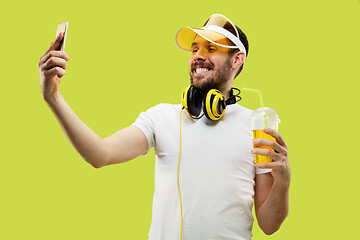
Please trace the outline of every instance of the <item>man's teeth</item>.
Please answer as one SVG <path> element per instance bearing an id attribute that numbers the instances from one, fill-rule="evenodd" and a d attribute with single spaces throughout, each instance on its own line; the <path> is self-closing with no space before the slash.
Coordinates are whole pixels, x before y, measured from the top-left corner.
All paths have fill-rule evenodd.
<path id="1" fill-rule="evenodd" d="M 209 69 L 207 68 L 196 68 L 196 73 L 201 73 L 209 71 Z"/>

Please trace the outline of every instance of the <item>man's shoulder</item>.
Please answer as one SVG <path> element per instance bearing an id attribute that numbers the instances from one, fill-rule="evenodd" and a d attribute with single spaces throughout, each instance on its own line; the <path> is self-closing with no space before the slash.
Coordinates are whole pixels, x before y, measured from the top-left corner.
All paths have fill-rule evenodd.
<path id="1" fill-rule="evenodd" d="M 148 109 L 148 110 L 164 112 L 174 111 L 177 112 L 181 110 L 182 106 L 181 104 L 176 104 L 164 103 L 160 103 L 156 105 Z"/>
<path id="2" fill-rule="evenodd" d="M 250 116 L 252 114 L 253 110 L 250 109 L 243 106 L 239 104 L 234 104 L 229 106 L 231 110 L 231 111 L 236 112 L 236 113 Z"/>
<path id="3" fill-rule="evenodd" d="M 158 118 L 162 116 L 166 116 L 175 114 L 179 113 L 183 105 L 179 104 L 160 103 L 156 105 L 147 109 L 147 110 L 143 112 L 148 116 L 152 116 L 153 117 Z"/>

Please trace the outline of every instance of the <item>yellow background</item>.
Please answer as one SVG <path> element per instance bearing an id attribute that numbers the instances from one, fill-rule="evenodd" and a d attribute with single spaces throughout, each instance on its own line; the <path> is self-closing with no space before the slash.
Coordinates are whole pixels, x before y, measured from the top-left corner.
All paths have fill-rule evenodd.
<path id="1" fill-rule="evenodd" d="M 0 100 L 1 104 L 0 227 L 0 239 L 74 240 L 83 239 L 147 239 L 151 218 L 154 170 L 154 152 L 124 164 L 94 169 L 81 158 L 67 140 L 51 111 L 42 99 L 39 82 L 38 61 L 55 37 L 57 23 L 65 21 L 70 22 L 65 51 L 70 55 L 67 72 L 60 86 L 62 94 L 78 116 L 101 137 L 106 137 L 135 121 L 139 113 L 161 102 L 180 103 L 180 92 L 189 84 L 188 67 L 188 53 L 179 49 L 174 42 L 176 31 L 183 26 L 200 27 L 211 13 L 225 14 L 249 36 L 250 50 L 243 72 L 235 81 L 235 86 L 261 89 L 264 93 L 265 105 L 275 109 L 282 121 L 279 129 L 289 146 L 292 177 L 290 196 L 290 214 L 280 230 L 272 236 L 265 236 L 254 222 L 254 239 L 298 240 L 309 239 L 354 239 L 357 234 L 359 167 L 358 136 L 360 29 L 360 4 L 359 0 L 245 1 L 130 1 L 102 1 L 8 1 L 1 4 L 0 12 L 1 28 L 1 81 Z M 258 97 L 243 93 L 242 105 L 253 109 L 259 106 Z"/>

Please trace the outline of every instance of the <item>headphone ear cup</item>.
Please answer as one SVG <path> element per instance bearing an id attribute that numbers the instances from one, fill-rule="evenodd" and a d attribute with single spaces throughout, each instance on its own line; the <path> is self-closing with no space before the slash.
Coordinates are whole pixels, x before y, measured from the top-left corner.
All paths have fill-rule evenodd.
<path id="1" fill-rule="evenodd" d="M 218 104 L 217 105 L 217 112 L 221 115 L 223 114 L 226 108 L 226 105 L 224 100 L 219 100 Z"/>
<path id="2" fill-rule="evenodd" d="M 189 87 L 183 91 L 182 98 L 182 103 L 188 113 L 191 117 L 197 117 L 200 115 L 202 107 L 201 90 L 193 86 L 191 86 Z"/>
<path id="3" fill-rule="evenodd" d="M 197 88 L 193 86 L 190 86 L 190 88 L 188 92 L 188 110 L 190 114 L 196 117 L 197 117 L 200 115 L 202 107 L 202 100 L 201 93 L 200 89 Z"/>
<path id="4" fill-rule="evenodd" d="M 219 90 L 215 89 L 211 89 L 207 94 L 205 99 L 204 100 L 203 109 L 205 116 L 209 119 L 214 121 L 218 120 L 224 115 L 226 107 L 225 99 L 224 97 Z"/>
<path id="5" fill-rule="evenodd" d="M 187 96 L 189 87 L 188 87 L 184 89 L 181 95 L 181 101 L 184 109 L 185 107 L 186 111 L 188 107 L 187 104 Z"/>

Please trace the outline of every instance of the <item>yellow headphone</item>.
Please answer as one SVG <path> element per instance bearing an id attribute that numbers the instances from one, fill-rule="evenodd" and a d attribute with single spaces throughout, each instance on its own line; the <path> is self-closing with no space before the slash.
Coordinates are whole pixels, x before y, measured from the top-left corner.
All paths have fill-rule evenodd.
<path id="1" fill-rule="evenodd" d="M 236 88 L 232 88 L 231 91 L 230 98 L 225 101 L 225 97 L 223 95 L 219 90 L 215 89 L 211 89 L 205 94 L 198 88 L 192 85 L 184 89 L 182 93 L 182 104 L 184 108 L 190 117 L 194 119 L 198 119 L 205 115 L 209 119 L 213 121 L 217 121 L 224 115 L 227 105 L 233 104 L 241 100 L 240 94 L 240 90 Z M 233 95 L 233 89 L 239 90 L 238 91 L 237 95 Z M 201 112 L 201 109 L 203 109 L 203 115 L 199 116 Z M 240 98 L 237 101 L 236 98 Z M 205 98 L 202 97 L 205 96 Z"/>

